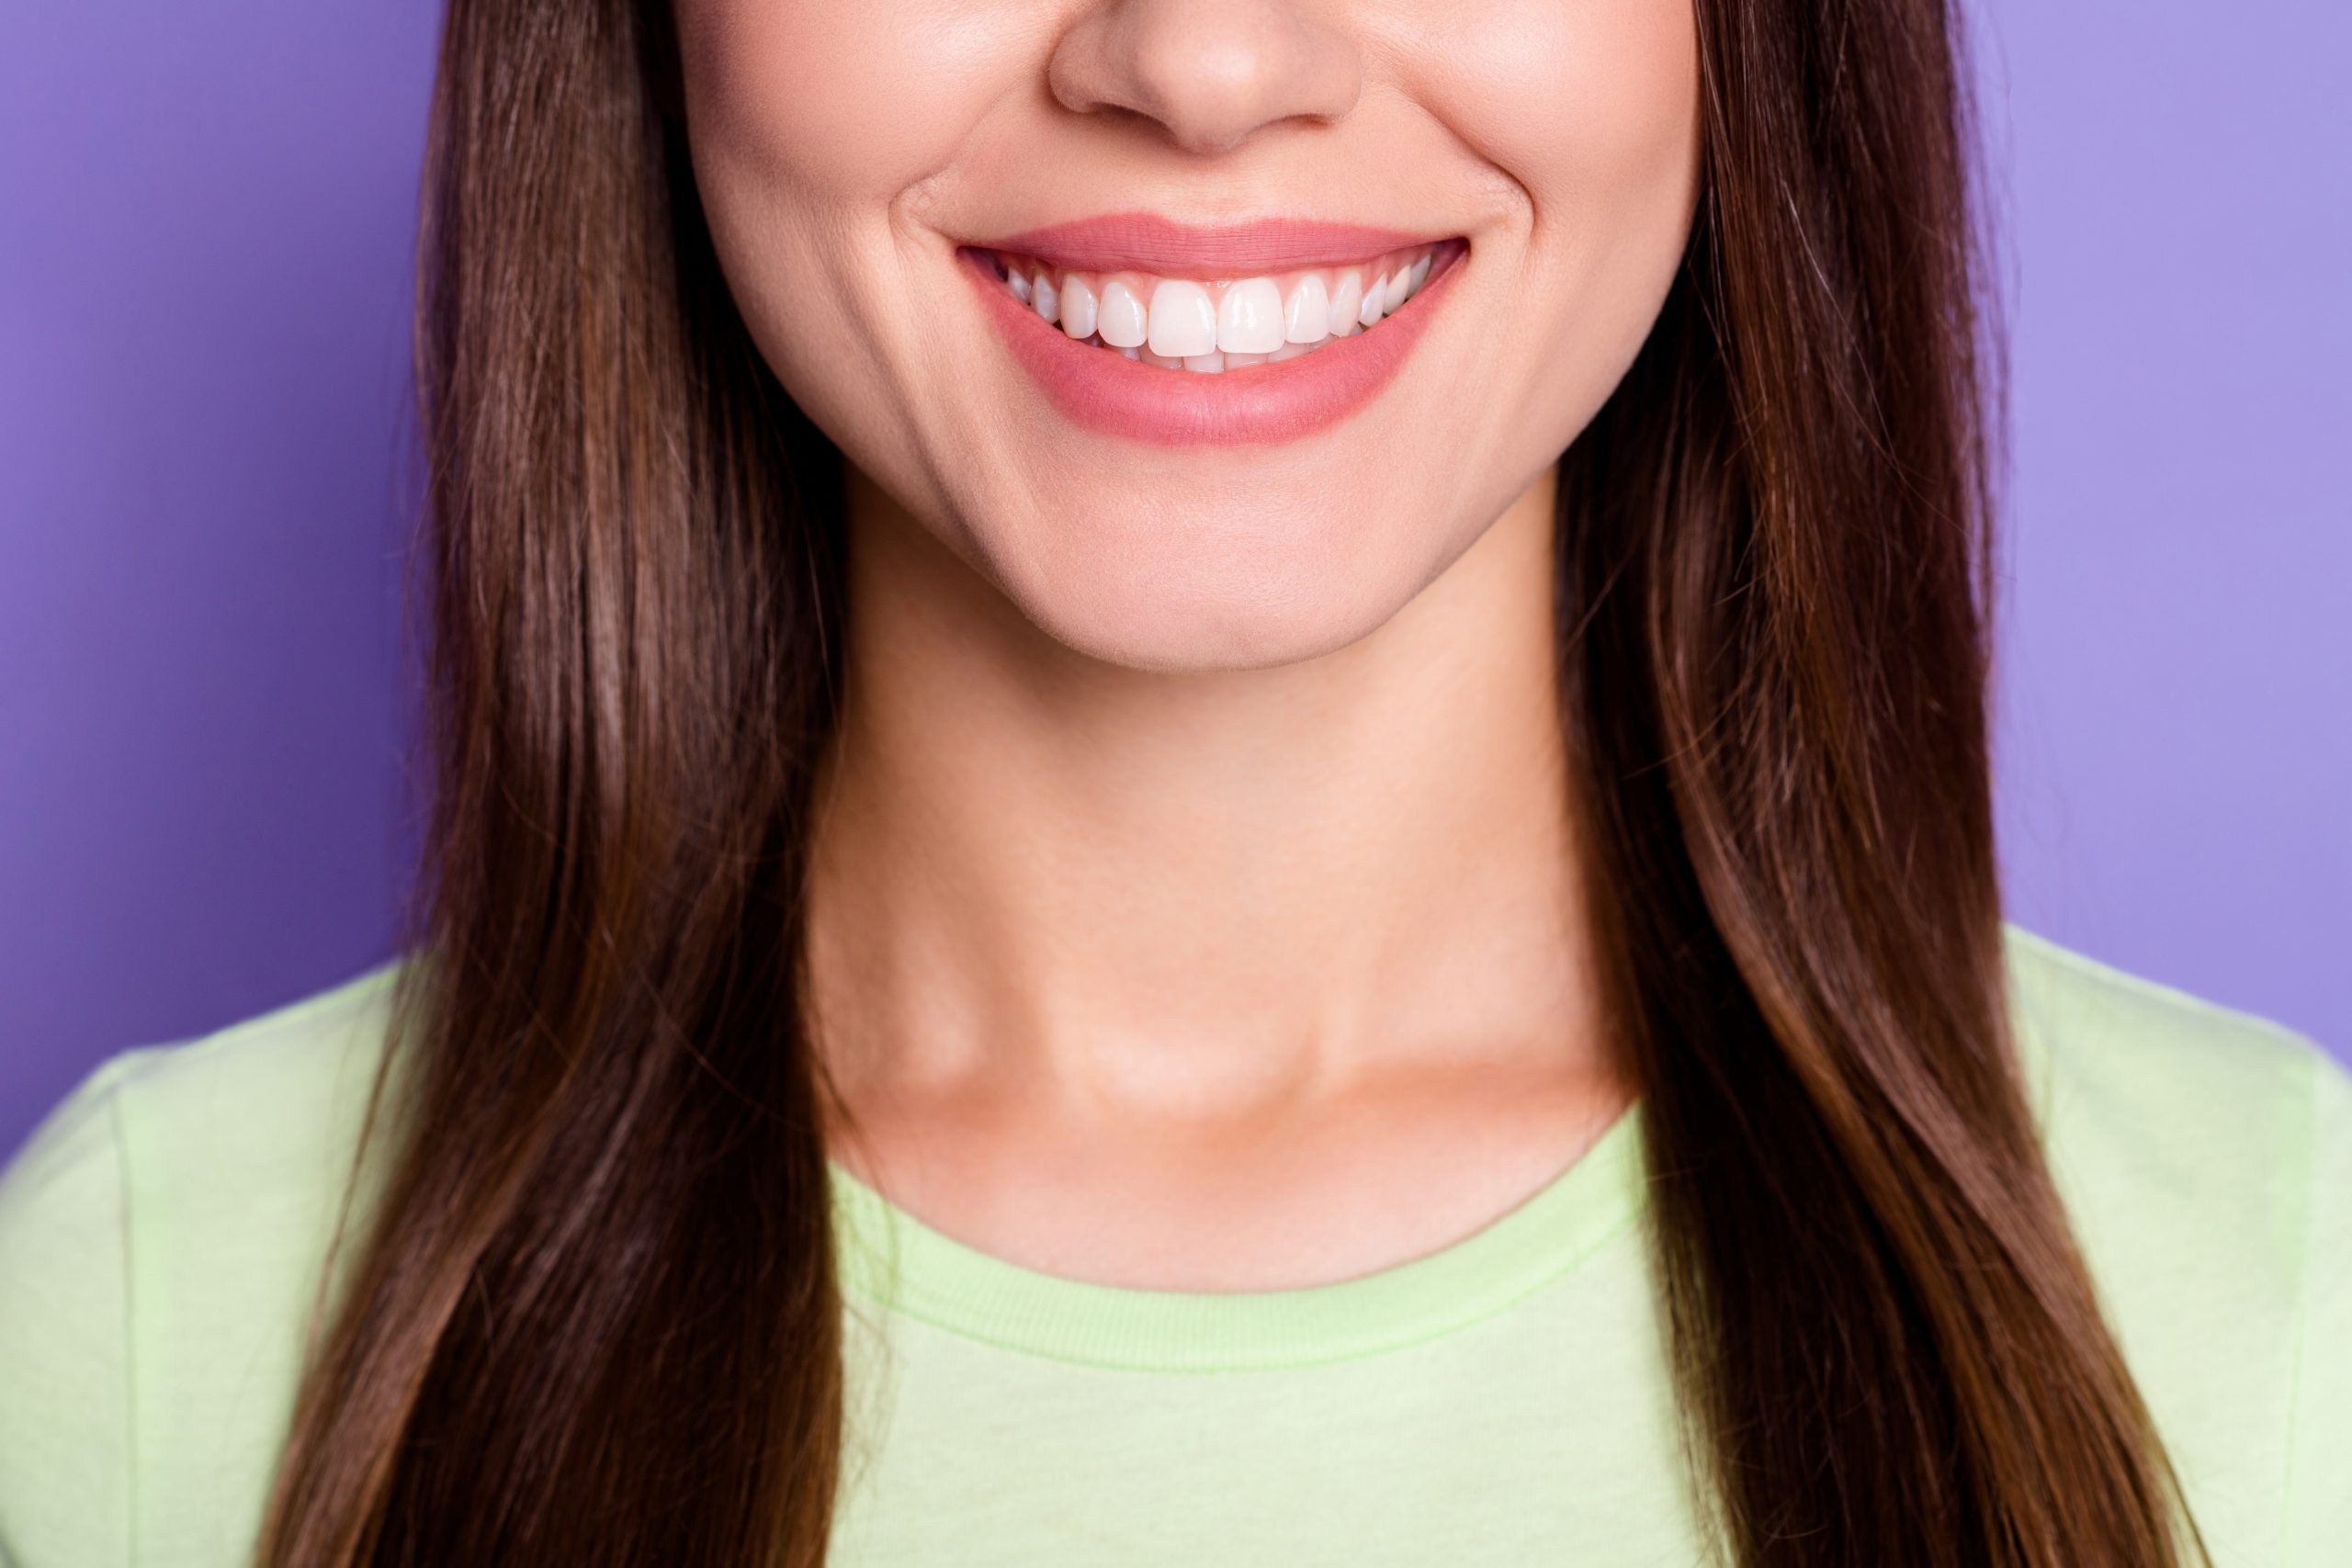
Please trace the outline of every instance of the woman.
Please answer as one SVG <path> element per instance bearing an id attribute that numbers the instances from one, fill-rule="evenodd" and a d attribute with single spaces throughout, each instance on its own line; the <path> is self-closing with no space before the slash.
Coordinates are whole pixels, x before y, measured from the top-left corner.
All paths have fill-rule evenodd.
<path id="1" fill-rule="evenodd" d="M 2352 1080 L 2303 1039 L 2096 966 L 2000 924 L 1983 718 L 1993 389 L 1953 23 L 1939 0 L 890 1 L 874 6 L 453 0 L 435 111 L 421 341 L 432 477 L 436 792 L 424 918 L 409 962 L 197 1044 L 118 1056 L 59 1110 L 0 1190 L 0 1556 L 25 1568 L 90 1564 L 1663 1563 L 2126 1565 L 2341 1562 L 2352 1495 Z"/>

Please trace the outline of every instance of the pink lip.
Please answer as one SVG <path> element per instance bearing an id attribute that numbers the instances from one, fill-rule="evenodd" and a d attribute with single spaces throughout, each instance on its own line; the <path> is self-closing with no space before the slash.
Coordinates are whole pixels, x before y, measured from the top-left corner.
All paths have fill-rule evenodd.
<path id="1" fill-rule="evenodd" d="M 989 243 L 985 248 L 1019 254 L 1079 272 L 1130 270 L 1243 278 L 1280 271 L 1368 261 L 1385 253 L 1432 243 L 1445 236 L 1370 226 L 1297 220 L 1267 220 L 1221 228 L 1193 227 L 1146 211 L 1104 215 L 1047 226 Z"/>
<path id="2" fill-rule="evenodd" d="M 1394 378 L 1446 292 L 1465 245 L 1450 241 L 1439 247 L 1427 282 L 1396 312 L 1372 330 L 1328 343 L 1311 355 L 1211 375 L 1166 369 L 1129 359 L 1116 351 L 1072 340 L 1012 296 L 983 251 L 960 247 L 956 258 L 1011 351 L 1066 417 L 1103 433 L 1163 446 L 1283 443 L 1326 428 L 1369 402 Z M 1240 276 L 1309 265 L 1299 231 L 1312 231 L 1319 252 L 1335 225 L 1288 224 L 1224 231 L 1218 257 L 1249 257 Z M 990 247 L 1029 254 L 1080 270 L 1115 270 L 1136 260 L 1107 265 L 1105 256 L 1140 257 L 1140 251 L 1042 249 L 1035 234 Z M 1348 240 L 1337 259 L 1358 260 L 1425 241 L 1384 231 L 1357 230 L 1372 243 Z M 1149 258 L 1159 267 L 1198 267 L 1200 252 L 1175 254 L 1163 246 Z M 1110 220 L 1092 220 L 1060 229 L 1091 229 Z M 1231 262 L 1216 259 L 1203 270 L 1223 271 Z M 1190 231 L 1198 238 L 1221 231 Z"/>

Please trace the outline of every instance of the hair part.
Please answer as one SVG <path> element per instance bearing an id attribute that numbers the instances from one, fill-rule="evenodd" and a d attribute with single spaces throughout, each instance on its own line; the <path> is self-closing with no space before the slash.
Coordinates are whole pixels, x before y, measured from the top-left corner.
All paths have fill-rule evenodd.
<path id="1" fill-rule="evenodd" d="M 417 356 L 428 466 L 432 812 L 413 943 L 355 1171 L 382 1145 L 381 1182 L 355 1183 L 322 1293 L 306 1371 L 255 1560 L 262 1568 L 452 1563 L 820 1568 L 845 1447 L 842 1350 L 824 1136 L 831 1094 L 804 1022 L 801 897 L 808 787 L 833 722 L 842 602 L 840 457 L 778 389 L 733 310 L 685 158 L 673 20 L 662 0 L 450 0 L 431 117 Z M 1560 465 L 1557 587 L 1564 711 L 1614 1037 L 1636 1081 L 1651 1168 L 1646 1222 L 1698 1506 L 1741 1568 L 2175 1568 L 2177 1480 L 2109 1330 L 2045 1166 L 2007 1032 L 1985 720 L 1999 373 L 1971 172 L 1973 127 L 1951 0 L 1700 0 L 1706 178 L 1686 263 L 1634 366 Z"/>

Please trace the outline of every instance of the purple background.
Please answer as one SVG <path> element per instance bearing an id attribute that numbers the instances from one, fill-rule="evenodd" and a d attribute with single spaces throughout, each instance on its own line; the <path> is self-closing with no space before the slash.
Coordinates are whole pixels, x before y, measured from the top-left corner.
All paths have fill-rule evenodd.
<path id="1" fill-rule="evenodd" d="M 423 0 L 325 6 L 313 0 L 93 0 L 16 8 L 0 55 L 0 1153 L 105 1054 L 214 1028 L 345 977 L 386 953 L 417 800 L 404 776 L 403 539 L 413 503 L 405 383 L 415 182 L 437 8 Z M 2352 506 L 2338 462 L 2352 428 L 2349 128 L 2336 75 L 2352 48 L 2352 13 L 2326 0 L 2254 0 L 2223 12 L 2177 0 L 1983 0 L 1991 26 L 1982 63 L 2008 241 L 2018 415 L 2001 765 L 2004 850 L 2016 919 L 2110 962 L 2287 1022 L 2352 1054 Z"/>

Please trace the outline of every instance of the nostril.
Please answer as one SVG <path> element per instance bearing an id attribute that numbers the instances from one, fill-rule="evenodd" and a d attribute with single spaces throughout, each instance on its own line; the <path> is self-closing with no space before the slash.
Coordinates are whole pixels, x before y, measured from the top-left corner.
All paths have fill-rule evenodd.
<path id="1" fill-rule="evenodd" d="M 1328 123 L 1345 118 L 1359 99 L 1363 77 L 1362 57 L 1352 35 L 1285 0 L 1129 0 L 1091 9 L 1062 37 L 1048 65 L 1049 85 L 1058 102 L 1076 112 L 1123 111 L 1105 119 L 1142 118 L 1188 152 L 1213 153 L 1229 151 L 1266 126 L 1299 119 Z"/>

